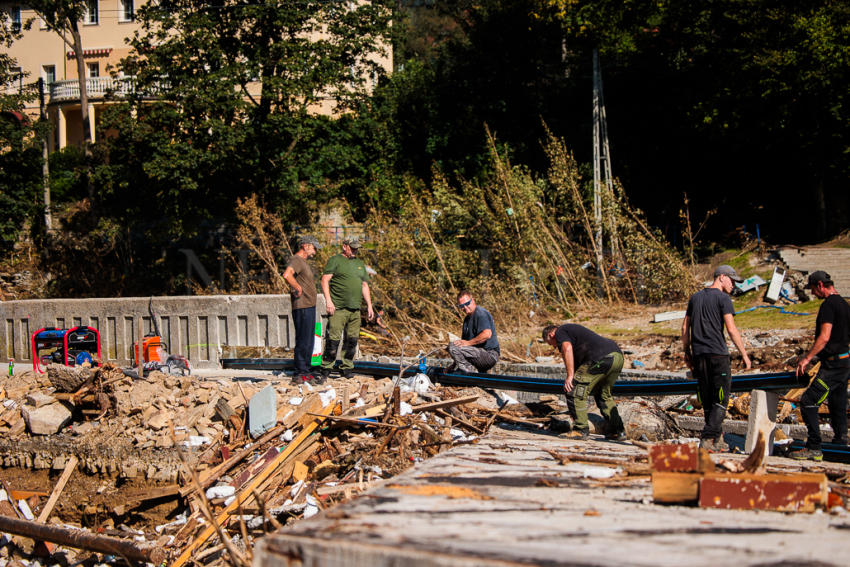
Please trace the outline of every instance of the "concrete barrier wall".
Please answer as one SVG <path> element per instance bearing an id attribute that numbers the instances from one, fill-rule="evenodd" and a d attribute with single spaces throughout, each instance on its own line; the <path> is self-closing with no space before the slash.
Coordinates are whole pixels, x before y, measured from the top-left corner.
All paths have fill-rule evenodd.
<path id="1" fill-rule="evenodd" d="M 290 295 L 220 295 L 205 296 L 153 297 L 152 309 L 158 320 L 160 332 L 170 352 L 187 356 L 194 368 L 218 368 L 219 349 L 223 346 L 281 347 L 290 348 L 294 347 L 294 329 L 291 316 Z M 67 328 L 84 325 L 97 329 L 101 336 L 102 360 L 122 365 L 131 364 L 133 344 L 137 339 L 139 322 L 142 326 L 142 336 L 154 331 L 148 308 L 150 298 L 117 298 L 113 299 L 63 299 L 10 301 L 0 303 L 2 322 L 0 326 L 0 357 L 4 361 L 14 358 L 18 362 L 32 362 L 31 335 L 43 327 Z M 317 312 L 324 313 L 324 300 L 320 294 Z"/>

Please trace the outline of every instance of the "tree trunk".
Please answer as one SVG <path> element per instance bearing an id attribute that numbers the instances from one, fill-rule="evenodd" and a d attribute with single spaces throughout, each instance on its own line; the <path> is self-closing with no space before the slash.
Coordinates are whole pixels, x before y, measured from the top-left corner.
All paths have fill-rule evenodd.
<path id="1" fill-rule="evenodd" d="M 79 30 L 78 23 L 75 19 L 71 19 L 70 24 L 71 34 L 73 39 L 75 56 L 77 67 L 80 95 L 81 113 L 83 136 L 83 147 L 86 158 L 87 177 L 87 191 L 90 201 L 94 202 L 94 188 L 91 179 L 90 171 L 88 169 L 91 156 L 91 146 L 92 140 L 90 122 L 90 118 L 88 110 L 88 101 L 85 66 L 81 35 Z"/>

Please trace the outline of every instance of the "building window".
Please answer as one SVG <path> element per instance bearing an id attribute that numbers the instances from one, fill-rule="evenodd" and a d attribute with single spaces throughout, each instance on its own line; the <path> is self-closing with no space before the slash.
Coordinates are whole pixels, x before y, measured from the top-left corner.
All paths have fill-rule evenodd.
<path id="1" fill-rule="evenodd" d="M 50 85 L 56 81 L 56 70 L 55 65 L 43 65 L 43 75 L 44 81 L 46 85 Z"/>
<path id="2" fill-rule="evenodd" d="M 88 77 L 91 78 L 99 77 L 99 62 L 91 62 L 87 63 L 88 73 Z"/>
<path id="3" fill-rule="evenodd" d="M 13 32 L 20 32 L 22 27 L 21 14 L 21 10 L 20 6 L 11 6 L 10 12 L 11 28 Z"/>
<path id="4" fill-rule="evenodd" d="M 98 24 L 99 18 L 99 13 L 98 0 L 87 0 L 86 4 L 86 8 L 84 18 L 84 23 L 88 25 L 93 25 Z"/>
<path id="5" fill-rule="evenodd" d="M 134 0 L 119 0 L 119 21 L 124 22 L 128 22 L 133 21 L 135 17 L 134 10 Z"/>

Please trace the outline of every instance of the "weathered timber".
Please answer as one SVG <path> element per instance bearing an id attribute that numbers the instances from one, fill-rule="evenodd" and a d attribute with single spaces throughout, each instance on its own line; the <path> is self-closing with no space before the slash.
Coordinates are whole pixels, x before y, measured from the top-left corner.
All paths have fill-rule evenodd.
<path id="1" fill-rule="evenodd" d="M 0 532 L 9 533 L 42 541 L 46 541 L 74 548 L 123 557 L 129 560 L 160 564 L 165 558 L 165 553 L 161 547 L 153 543 L 143 546 L 127 540 L 96 535 L 84 530 L 78 530 L 46 525 L 34 522 L 12 518 L 0 515 Z"/>
<path id="2" fill-rule="evenodd" d="M 652 474 L 652 480 L 653 500 L 657 503 L 675 503 L 679 504 L 696 503 L 699 497 L 699 491 L 700 481 L 702 477 L 701 473 L 664 472 L 654 471 Z"/>
<path id="3" fill-rule="evenodd" d="M 464 397 L 424 404 L 413 406 L 412 411 L 416 413 L 424 411 L 433 411 L 437 409 L 470 403 L 475 401 L 480 397 L 477 395 L 473 395 Z"/>
<path id="4" fill-rule="evenodd" d="M 728 509 L 755 509 L 794 512 L 813 512 L 818 508 L 825 508 L 827 503 L 828 485 L 826 475 L 817 473 L 802 473 L 786 475 L 730 474 L 706 473 L 700 482 L 699 503 L 701 507 L 708 507 Z"/>
<path id="5" fill-rule="evenodd" d="M 673 444 L 661 443 L 652 445 L 648 450 L 650 467 L 652 471 L 665 472 L 702 472 L 714 470 L 714 465 L 707 451 L 700 449 L 695 443 L 687 444 Z"/>

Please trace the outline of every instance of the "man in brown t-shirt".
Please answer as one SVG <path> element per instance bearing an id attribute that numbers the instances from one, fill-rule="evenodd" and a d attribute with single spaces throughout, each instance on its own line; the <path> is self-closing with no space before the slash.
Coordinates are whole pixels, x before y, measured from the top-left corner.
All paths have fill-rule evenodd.
<path id="1" fill-rule="evenodd" d="M 282 277 L 291 285 L 292 314 L 295 331 L 295 344 L 294 355 L 295 373 L 292 382 L 298 384 L 313 380 L 310 370 L 311 366 L 310 362 L 314 343 L 314 333 L 316 317 L 316 305 L 317 291 L 312 269 L 307 262 L 322 246 L 314 236 L 303 236 L 299 241 L 299 249 L 290 259 Z"/>

